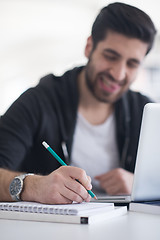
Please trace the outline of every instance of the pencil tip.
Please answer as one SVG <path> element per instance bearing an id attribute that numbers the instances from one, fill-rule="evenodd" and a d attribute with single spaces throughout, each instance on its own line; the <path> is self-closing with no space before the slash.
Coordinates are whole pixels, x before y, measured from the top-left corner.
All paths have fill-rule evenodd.
<path id="1" fill-rule="evenodd" d="M 98 199 L 95 195 L 94 198 L 95 199 L 97 200 Z"/>

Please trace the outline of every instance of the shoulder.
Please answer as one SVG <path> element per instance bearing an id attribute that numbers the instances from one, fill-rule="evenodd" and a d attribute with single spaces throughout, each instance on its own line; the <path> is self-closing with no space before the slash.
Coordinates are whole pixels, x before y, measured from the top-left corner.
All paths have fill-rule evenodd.
<path id="1" fill-rule="evenodd" d="M 21 94 L 19 98 L 12 104 L 12 109 L 17 109 L 17 113 L 18 112 L 22 111 L 29 112 L 36 114 L 39 114 L 42 110 L 45 111 L 53 109 L 55 106 L 55 104 L 62 105 L 66 104 L 70 105 L 75 99 L 77 100 L 78 91 L 77 80 L 76 82 L 77 76 L 78 74 L 81 69 L 82 68 L 75 68 L 66 72 L 61 76 L 56 76 L 52 74 L 49 74 L 41 78 L 38 84 L 34 87 L 30 88 Z"/>
<path id="2" fill-rule="evenodd" d="M 35 90 L 36 91 L 43 96 L 55 100 L 59 102 L 66 102 L 66 104 L 69 100 L 70 104 L 71 104 L 73 100 L 77 100 L 79 94 L 78 85 L 78 80 L 77 82 L 78 76 L 83 67 L 76 67 L 72 69 L 67 71 L 61 76 L 56 76 L 52 74 L 50 74 L 40 79 L 40 81 Z"/>
<path id="3" fill-rule="evenodd" d="M 75 80 L 80 72 L 82 70 L 83 66 L 81 67 L 76 67 L 70 70 L 66 71 L 63 75 L 59 76 L 57 76 L 53 74 L 49 74 L 41 78 L 39 84 L 40 86 L 51 87 L 58 85 L 58 86 L 61 85 L 65 87 L 65 86 L 69 86 L 70 87 L 74 85 L 75 85 L 76 81 Z"/>
<path id="4" fill-rule="evenodd" d="M 56 81 L 60 80 L 62 78 L 58 76 L 56 76 L 53 74 L 49 74 L 41 78 L 38 85 L 48 87 L 50 87 L 54 85 Z"/>

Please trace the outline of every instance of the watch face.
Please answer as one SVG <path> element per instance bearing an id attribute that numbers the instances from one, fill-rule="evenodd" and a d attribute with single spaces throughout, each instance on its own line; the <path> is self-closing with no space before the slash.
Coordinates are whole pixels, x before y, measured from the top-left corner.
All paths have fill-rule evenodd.
<path id="1" fill-rule="evenodd" d="M 15 178 L 12 182 L 10 186 L 10 194 L 12 195 L 16 195 L 21 192 L 22 188 L 22 180 L 18 178 Z"/>

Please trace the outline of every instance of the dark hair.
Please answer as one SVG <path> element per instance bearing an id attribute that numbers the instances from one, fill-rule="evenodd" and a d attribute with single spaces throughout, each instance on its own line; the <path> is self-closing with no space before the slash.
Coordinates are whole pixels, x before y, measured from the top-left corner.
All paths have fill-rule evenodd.
<path id="1" fill-rule="evenodd" d="M 120 33 L 128 37 L 136 38 L 141 40 L 146 43 L 148 43 L 148 49 L 146 54 L 149 52 L 152 47 L 154 40 L 156 32 L 155 26 L 154 25 L 151 19 L 146 13 L 139 9 L 135 7 L 123 3 L 119 3 L 118 2 L 110 4 L 102 9 L 97 17 L 94 22 L 92 28 L 92 33 L 91 33 L 93 41 L 93 48 L 95 48 L 98 42 L 104 40 L 104 39 L 107 35 L 107 33 L 109 30 Z"/>

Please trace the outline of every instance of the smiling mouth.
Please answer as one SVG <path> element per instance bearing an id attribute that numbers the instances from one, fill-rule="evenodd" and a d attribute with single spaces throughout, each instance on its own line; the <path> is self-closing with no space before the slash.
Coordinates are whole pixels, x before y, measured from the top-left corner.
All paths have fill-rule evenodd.
<path id="1" fill-rule="evenodd" d="M 121 85 L 113 82 L 112 81 L 107 79 L 105 76 L 101 75 L 99 79 L 101 80 L 99 81 L 100 83 L 101 88 L 105 91 L 108 92 L 112 93 L 118 91 L 121 87 Z"/>

